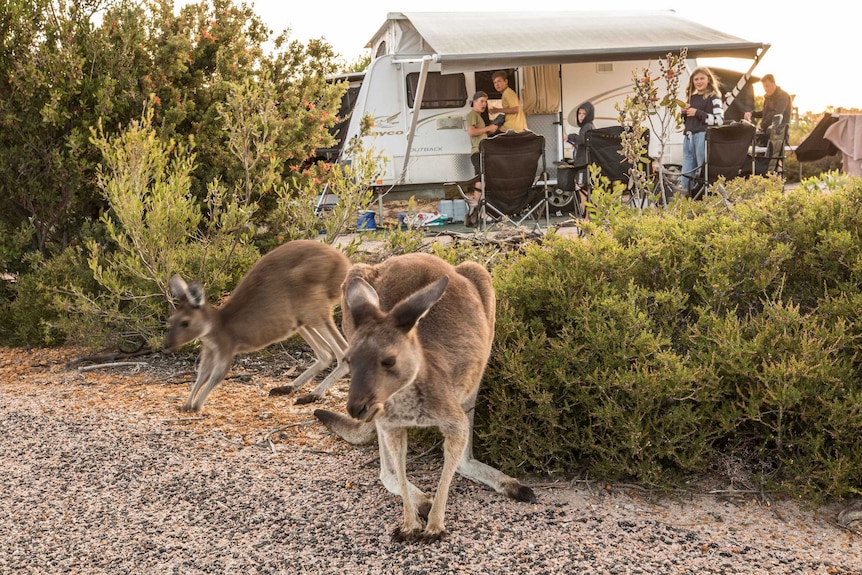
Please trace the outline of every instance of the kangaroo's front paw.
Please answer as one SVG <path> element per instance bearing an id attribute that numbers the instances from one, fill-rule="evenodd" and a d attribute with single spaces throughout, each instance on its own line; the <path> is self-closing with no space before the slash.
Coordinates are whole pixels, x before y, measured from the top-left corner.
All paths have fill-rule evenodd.
<path id="1" fill-rule="evenodd" d="M 279 387 L 272 388 L 269 392 L 269 397 L 273 397 L 287 395 L 293 393 L 294 389 L 292 386 L 283 386 Z"/>

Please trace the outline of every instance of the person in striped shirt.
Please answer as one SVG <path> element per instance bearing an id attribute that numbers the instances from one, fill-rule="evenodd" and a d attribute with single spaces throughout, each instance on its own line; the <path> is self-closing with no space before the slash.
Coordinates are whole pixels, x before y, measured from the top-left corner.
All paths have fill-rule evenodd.
<path id="1" fill-rule="evenodd" d="M 705 133 L 708 126 L 722 126 L 724 115 L 718 80 L 708 67 L 698 67 L 691 73 L 686 94 L 687 106 L 682 111 L 684 126 L 682 179 L 683 189 L 690 192 L 693 178 L 696 174 L 698 167 L 705 163 Z"/>

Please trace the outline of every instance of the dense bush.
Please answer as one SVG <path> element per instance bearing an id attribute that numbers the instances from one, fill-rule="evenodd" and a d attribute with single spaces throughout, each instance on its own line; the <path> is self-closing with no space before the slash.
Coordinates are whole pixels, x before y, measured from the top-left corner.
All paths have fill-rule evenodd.
<path id="1" fill-rule="evenodd" d="M 142 338 L 154 340 L 155 326 L 164 323 L 154 309 L 165 310 L 165 275 L 188 269 L 199 275 L 211 268 L 196 263 L 222 258 L 215 275 L 230 276 L 225 283 L 235 285 L 236 268 L 245 269 L 249 260 L 282 240 L 283 206 L 307 189 L 318 191 L 331 178 L 307 167 L 315 148 L 330 146 L 344 85 L 325 80 L 337 70 L 336 55 L 324 40 L 291 41 L 288 31 L 275 38 L 249 6 L 229 0 L 200 0 L 175 9 L 173 1 L 14 1 L 4 4 L 4 41 L 0 51 L 0 192 L 0 272 L 4 273 L 0 297 L 0 340 L 8 344 L 63 343 L 63 330 L 43 330 L 42 325 L 53 324 L 59 309 L 17 289 L 24 286 L 51 285 L 52 293 L 43 297 L 55 302 L 68 287 L 44 282 L 41 276 L 52 277 L 51 257 L 81 257 L 76 263 L 58 262 L 75 291 L 91 299 L 83 308 L 65 300 L 62 305 L 113 315 L 101 323 L 117 332 L 132 324 Z M 198 205 L 200 227 L 177 226 L 167 231 L 153 224 L 171 205 L 143 196 L 138 185 L 125 191 L 141 198 L 118 206 L 104 184 L 110 143 L 147 112 L 156 137 L 174 153 L 187 146 L 194 153 L 178 161 L 190 163 L 179 194 Z M 149 247 L 161 240 L 159 265 L 144 273 L 119 271 L 127 248 L 118 238 L 130 232 L 128 215 L 146 215 L 131 226 L 143 231 Z M 212 249 L 186 257 L 169 253 L 172 244 L 204 244 L 213 225 L 228 234 L 234 225 L 233 242 L 223 251 Z M 137 157 L 116 158 L 118 164 L 135 164 Z M 95 273 L 100 292 L 87 291 Z M 85 332 L 97 339 L 102 330 Z M 149 265 L 148 256 L 134 264 Z M 108 227 L 114 223 L 119 229 L 119 236 Z M 229 212 L 245 219 L 224 217 Z"/>
<path id="2" fill-rule="evenodd" d="M 676 201 L 668 211 L 620 213 L 608 228 L 590 227 L 587 239 L 552 238 L 493 270 L 499 299 L 496 342 L 479 406 L 477 433 L 486 456 L 512 472 L 575 473 L 585 470 L 609 479 L 632 479 L 648 485 L 670 485 L 689 475 L 704 472 L 720 457 L 740 459 L 762 481 L 823 496 L 845 496 L 855 492 L 862 481 L 862 391 L 860 384 L 862 245 L 859 232 L 862 181 L 850 179 L 824 192 L 824 182 L 810 182 L 786 193 L 770 179 L 726 186 L 736 203 Z"/>

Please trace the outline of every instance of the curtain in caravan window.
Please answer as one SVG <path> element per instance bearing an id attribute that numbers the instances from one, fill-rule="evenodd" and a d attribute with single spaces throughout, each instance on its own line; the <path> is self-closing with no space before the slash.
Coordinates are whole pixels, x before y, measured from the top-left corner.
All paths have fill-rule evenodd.
<path id="1" fill-rule="evenodd" d="M 467 94 L 465 78 L 464 73 L 444 75 L 438 72 L 430 72 L 427 76 L 421 109 L 461 108 L 467 104 Z M 419 72 L 407 74 L 407 94 L 409 107 L 413 109 L 417 93 L 419 78 Z"/>
<path id="2" fill-rule="evenodd" d="M 554 114 L 559 112 L 561 103 L 560 69 L 559 65 L 545 65 L 543 66 L 532 66 L 524 67 L 524 83 L 522 91 L 525 113 L 529 115 L 538 114 Z"/>

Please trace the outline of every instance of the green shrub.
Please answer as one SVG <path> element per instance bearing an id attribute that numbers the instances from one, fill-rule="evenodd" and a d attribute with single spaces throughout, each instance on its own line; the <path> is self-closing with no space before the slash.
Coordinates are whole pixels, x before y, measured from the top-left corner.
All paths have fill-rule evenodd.
<path id="1" fill-rule="evenodd" d="M 73 340 L 80 345 L 94 344 L 99 345 L 104 344 L 103 331 L 99 325 L 101 319 L 89 314 L 70 314 L 64 294 L 68 293 L 68 286 L 87 286 L 92 290 L 96 289 L 96 284 L 80 250 L 73 248 L 68 248 L 59 255 L 46 261 L 35 255 L 30 265 L 31 272 L 20 275 L 14 285 L 15 297 L 8 306 L 7 312 L 3 314 L 2 339 L 5 344 L 21 346 L 46 346 L 61 345 Z"/>
<path id="2" fill-rule="evenodd" d="M 585 466 L 608 478 L 634 477 L 654 486 L 669 480 L 668 474 L 680 470 L 695 471 L 709 461 L 709 427 L 701 425 L 698 369 L 676 350 L 671 337 L 688 297 L 674 285 L 657 291 L 636 285 L 628 272 L 637 256 L 605 234 L 595 234 L 589 242 L 553 239 L 542 246 L 529 246 L 526 255 L 496 275 L 499 304 L 495 347 L 480 408 L 488 427 L 480 430 L 483 446 L 491 457 L 510 470 L 520 467 L 541 473 L 570 472 Z"/>
<path id="3" fill-rule="evenodd" d="M 860 460 L 859 433 L 862 428 L 862 412 L 859 408 L 860 390 L 854 382 L 856 375 L 849 347 L 852 341 L 844 321 L 824 321 L 815 314 L 802 314 L 799 306 L 776 303 L 766 306 L 762 313 L 752 314 L 741 320 L 734 315 L 705 313 L 691 331 L 691 358 L 714 378 L 704 383 L 711 391 L 715 406 L 712 425 L 723 430 L 723 446 L 730 451 L 744 452 L 743 447 L 754 446 L 746 452 L 776 469 L 772 480 L 807 486 L 822 494 L 843 495 L 862 478 L 862 471 L 857 465 L 844 467 L 837 476 L 836 463 Z"/>
<path id="4" fill-rule="evenodd" d="M 589 226 L 585 240 L 551 236 L 541 245 L 529 245 L 521 255 L 493 268 L 498 297 L 497 334 L 477 413 L 477 448 L 510 472 L 570 474 L 585 470 L 607 479 L 633 479 L 647 485 L 673 485 L 693 473 L 706 472 L 721 457 L 745 461 L 752 475 L 781 489 L 813 495 L 843 497 L 857 492 L 862 476 L 862 343 L 859 217 L 862 196 L 859 179 L 837 181 L 829 176 L 785 192 L 774 179 L 727 183 L 728 201 L 716 196 L 701 202 L 677 199 L 668 209 L 614 214 L 608 226 Z"/>

